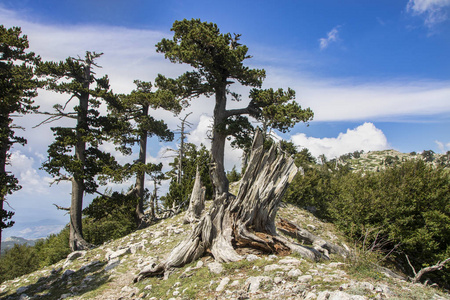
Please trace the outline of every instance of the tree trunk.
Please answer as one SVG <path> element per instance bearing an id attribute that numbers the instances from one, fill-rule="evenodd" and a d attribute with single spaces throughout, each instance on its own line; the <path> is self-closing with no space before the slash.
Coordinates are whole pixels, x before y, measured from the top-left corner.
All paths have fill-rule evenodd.
<path id="1" fill-rule="evenodd" d="M 228 196 L 229 184 L 224 167 L 224 155 L 225 143 L 227 135 L 226 133 L 221 132 L 220 127 L 226 119 L 226 84 L 222 87 L 216 89 L 216 102 L 214 110 L 214 118 L 211 151 L 211 160 L 210 175 L 213 187 L 214 187 L 214 197 L 217 198 Z"/>
<path id="2" fill-rule="evenodd" d="M 195 182 L 194 183 L 192 194 L 191 194 L 189 206 L 184 218 L 183 221 L 185 224 L 194 222 L 199 221 L 202 213 L 205 207 L 205 195 L 206 189 L 202 186 L 200 174 L 198 166 L 197 166 Z"/>
<path id="3" fill-rule="evenodd" d="M 275 224 L 275 218 L 279 205 L 288 185 L 294 177 L 298 170 L 292 158 L 288 157 L 273 145 L 269 151 L 263 150 L 263 137 L 261 132 L 257 130 L 252 147 L 252 152 L 247 169 L 242 179 L 237 197 L 224 193 L 215 199 L 208 213 L 203 216 L 188 238 L 181 242 L 171 253 L 167 259 L 154 267 L 149 267 L 142 270 L 134 281 L 138 281 L 144 277 L 158 275 L 173 267 L 180 267 L 201 257 L 208 249 L 217 262 L 231 262 L 243 259 L 245 254 L 255 249 L 262 253 L 276 253 L 284 255 L 293 251 L 312 260 L 318 260 L 322 255 L 314 249 L 296 244 L 277 234 Z"/>
<path id="4" fill-rule="evenodd" d="M 5 181 L 1 183 L 3 184 L 7 184 L 6 179 L 7 181 L 6 166 L 6 161 L 8 149 L 8 138 L 3 138 L 0 142 L 0 178 Z M 2 192 L 0 192 L 0 217 L 4 217 L 3 216 L 2 214 L 4 205 L 5 196 L 7 196 Z M 0 120 L 4 122 L 2 122 L 1 127 L 0 127 L 2 131 L 6 131 L 9 124 L 6 122 L 6 116 L 0 116 L 5 119 L 5 120 Z M 1 246 L 3 226 L 0 225 L 0 254 L 1 252 Z M 6 137 L 6 133 L 2 132 L 2 137 L 4 136 Z M 3 218 L 0 221 L 2 224 L 3 222 Z M 5 191 L 6 193 L 6 188 Z"/>
<path id="5" fill-rule="evenodd" d="M 85 189 L 83 176 L 86 162 L 86 158 L 85 154 L 86 150 L 86 142 L 84 136 L 89 129 L 87 118 L 89 99 L 89 90 L 91 70 L 90 65 L 87 61 L 86 63 L 84 77 L 83 88 L 86 90 L 79 96 L 79 108 L 77 116 L 76 134 L 75 155 L 76 159 L 80 162 L 80 171 L 75 173 L 72 182 L 72 188 L 70 214 L 70 227 L 69 243 L 71 250 L 74 251 L 81 250 L 89 248 L 89 244 L 84 240 L 82 232 L 82 211 L 83 197 Z"/>
<path id="6" fill-rule="evenodd" d="M 154 183 L 154 187 L 152 195 L 151 194 L 149 209 L 150 207 L 150 220 L 156 220 L 156 209 L 155 209 L 157 198 L 157 183 L 155 179 Z"/>
<path id="7" fill-rule="evenodd" d="M 137 224 L 139 229 L 146 228 L 148 224 L 145 219 L 144 208 L 145 186 L 145 172 L 142 170 L 138 170 L 136 177 L 136 189 L 138 198 L 137 202 L 136 211 Z M 148 133 L 145 129 L 140 135 L 140 140 L 139 142 L 140 148 L 138 161 L 143 165 L 147 164 L 146 163 L 146 157 L 147 141 Z M 144 105 L 142 109 L 142 116 L 148 116 L 149 107 L 148 105 Z"/>

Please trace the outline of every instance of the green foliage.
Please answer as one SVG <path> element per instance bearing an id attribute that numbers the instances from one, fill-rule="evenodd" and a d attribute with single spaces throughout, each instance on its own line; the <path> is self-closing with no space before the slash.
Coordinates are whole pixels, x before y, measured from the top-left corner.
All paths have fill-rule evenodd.
<path id="1" fill-rule="evenodd" d="M 62 231 L 57 234 L 53 234 L 44 239 L 37 241 L 33 247 L 34 247 L 39 255 L 39 264 L 41 268 L 55 263 L 65 258 L 71 251 L 69 247 L 69 228 L 67 225 Z"/>
<path id="2" fill-rule="evenodd" d="M 294 101 L 295 97 L 295 91 L 289 88 L 286 92 L 281 88 L 277 90 L 269 89 L 264 90 L 254 89 L 250 92 L 251 103 L 249 104 L 257 110 L 257 112 L 252 114 L 256 119 L 263 123 L 263 129 L 270 128 L 276 129 L 284 133 L 286 132 L 296 124 L 300 122 L 307 122 L 312 119 L 314 114 L 310 108 L 302 109 L 298 103 Z"/>
<path id="3" fill-rule="evenodd" d="M 189 198 L 193 188 L 195 180 L 197 165 L 199 169 L 202 184 L 206 187 L 206 192 L 205 196 L 207 200 L 212 198 L 212 184 L 210 180 L 209 173 L 210 156 L 209 152 L 203 144 L 198 150 L 194 144 L 186 143 L 185 146 L 185 156 L 182 162 L 183 171 L 181 184 L 178 185 L 176 175 L 179 158 L 175 157 L 174 161 L 170 165 L 174 168 L 167 174 L 172 178 L 169 187 L 169 191 L 165 196 L 161 197 L 162 202 L 167 209 L 175 205 L 179 205 L 183 203 L 189 204 Z"/>
<path id="4" fill-rule="evenodd" d="M 26 144 L 26 139 L 15 135 L 15 128 L 21 128 L 13 123 L 13 115 L 22 115 L 36 111 L 39 107 L 34 105 L 34 98 L 37 94 L 36 90 L 40 83 L 34 75 L 34 65 L 40 59 L 32 52 L 26 52 L 29 46 L 27 36 L 23 35 L 19 27 L 6 28 L 0 24 L 0 239 L 1 237 L 1 230 L 12 226 L 14 222 L 10 220 L 15 213 L 5 210 L 3 205 L 6 197 L 21 188 L 13 174 L 7 174 L 5 167 L 8 163 L 10 156 L 10 148 L 17 143 L 22 145 Z"/>
<path id="5" fill-rule="evenodd" d="M 235 182 L 240 180 L 242 176 L 238 171 L 237 173 L 236 166 L 233 166 L 232 170 L 228 172 L 227 173 L 227 177 L 229 182 Z"/>
<path id="6" fill-rule="evenodd" d="M 33 272 L 41 268 L 55 263 L 66 257 L 71 251 L 69 247 L 69 229 L 67 226 L 59 233 L 55 235 L 51 235 L 45 239 L 42 239 L 36 242 L 35 246 L 17 245 L 17 244 L 0 257 L 0 283 L 7 280 Z"/>
<path id="7" fill-rule="evenodd" d="M 36 270 L 40 267 L 38 254 L 35 248 L 29 246 L 16 244 L 14 247 L 1 256 L 0 261 L 0 282 L 14 278 L 22 275 L 27 274 Z"/>
<path id="8" fill-rule="evenodd" d="M 103 55 L 87 51 L 84 59 L 67 58 L 64 62 L 44 62 L 39 64 L 37 72 L 47 80 L 46 88 L 59 93 L 65 93 L 70 95 L 69 101 L 63 106 L 56 104 L 54 113 L 48 113 L 52 116 L 45 122 L 51 122 L 64 117 L 77 117 L 77 125 L 73 127 L 52 127 L 56 140 L 48 147 L 48 160 L 42 164 L 42 168 L 58 180 L 73 177 L 83 181 L 84 192 L 91 193 L 96 191 L 98 184 L 96 176 L 100 174 L 120 178 L 119 167 L 114 158 L 108 153 L 99 150 L 99 146 L 109 137 L 109 130 L 113 131 L 116 119 L 100 115 L 98 109 L 103 101 L 107 103 L 115 103 L 117 99 L 110 89 L 108 77 L 95 78 L 92 68 L 96 66 L 95 59 Z M 68 103 L 75 98 L 80 101 L 74 105 L 72 112 L 65 112 Z"/>
<path id="9" fill-rule="evenodd" d="M 426 162 L 430 162 L 434 161 L 434 154 L 435 154 L 433 150 L 424 150 L 422 153 L 423 158 Z"/>
<path id="10" fill-rule="evenodd" d="M 244 60 L 250 58 L 247 47 L 238 43 L 240 36 L 235 34 L 234 38 L 230 33 L 222 34 L 216 24 L 213 23 L 201 22 L 200 19 L 185 20 L 174 22 L 171 30 L 174 34 L 173 39 L 163 39 L 156 45 L 157 52 L 164 53 L 166 58 L 175 63 L 185 63 L 191 65 L 195 70 L 184 74 L 185 80 L 189 82 L 189 88 L 193 94 L 211 94 L 215 92 L 213 88 L 226 84 L 227 78 L 232 78 L 247 86 L 260 86 L 265 75 L 265 70 L 251 69 L 243 65 Z"/>
<path id="11" fill-rule="evenodd" d="M 411 269 L 404 260 L 407 254 L 416 270 L 433 264 L 450 256 L 450 173 L 442 167 L 434 167 L 421 160 L 411 160 L 403 163 L 387 164 L 392 166 L 380 172 L 372 173 L 354 173 L 345 168 L 338 168 L 327 162 L 321 166 L 313 166 L 305 171 L 305 175 L 296 177 L 287 191 L 285 200 L 305 207 L 312 206 L 317 210 L 316 214 L 333 222 L 345 233 L 355 240 L 363 241 L 368 244 L 374 244 L 382 252 L 387 253 L 398 245 L 393 255 L 397 260 L 403 263 L 406 269 Z M 443 278 L 448 279 L 449 274 L 444 272 Z M 430 277 L 438 275 L 430 274 Z"/>
<path id="12" fill-rule="evenodd" d="M 110 240 L 122 237 L 136 230 L 137 229 L 135 212 L 137 200 L 134 194 L 126 195 L 121 193 L 115 192 L 110 195 L 99 196 L 94 199 L 90 205 L 83 210 L 83 214 L 87 217 L 83 219 L 83 229 L 85 240 L 93 244 L 98 245 Z"/>

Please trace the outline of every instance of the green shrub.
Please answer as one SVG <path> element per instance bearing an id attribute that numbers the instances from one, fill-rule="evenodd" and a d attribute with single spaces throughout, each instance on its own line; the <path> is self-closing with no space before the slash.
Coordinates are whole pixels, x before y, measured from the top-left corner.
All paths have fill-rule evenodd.
<path id="1" fill-rule="evenodd" d="M 110 240 L 122 237 L 136 230 L 137 226 L 135 211 L 137 202 L 137 199 L 132 195 L 125 195 L 114 191 L 110 196 L 104 196 L 96 197 L 90 205 L 82 211 L 86 218 L 83 218 L 83 236 L 90 244 L 99 245 Z"/>

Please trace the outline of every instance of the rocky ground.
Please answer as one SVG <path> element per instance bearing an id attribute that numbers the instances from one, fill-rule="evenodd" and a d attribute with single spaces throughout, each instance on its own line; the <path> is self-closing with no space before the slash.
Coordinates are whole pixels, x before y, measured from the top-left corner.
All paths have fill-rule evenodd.
<path id="1" fill-rule="evenodd" d="M 283 256 L 254 254 L 247 255 L 245 260 L 233 263 L 219 264 L 209 256 L 176 270 L 164 278 L 147 278 L 135 284 L 133 280 L 142 268 L 163 259 L 180 240 L 186 237 L 192 225 L 182 225 L 182 214 L 134 233 L 91 250 L 71 253 L 66 259 L 54 265 L 10 281 L 4 282 L 0 287 L 0 299 L 178 299 L 380 299 L 450 299 L 450 294 L 437 288 L 410 283 L 386 269 L 376 268 L 367 263 L 361 263 L 361 258 L 356 254 L 349 258 L 333 257 L 328 261 L 314 262 L 308 261 L 296 255 Z M 324 238 L 349 249 L 343 238 L 330 224 L 322 222 L 304 210 L 289 205 L 280 209 L 279 216 L 290 220 Z"/>
<path id="2" fill-rule="evenodd" d="M 387 168 L 390 162 L 392 164 L 404 162 L 410 160 L 418 160 L 420 159 L 425 160 L 421 153 L 402 153 L 396 150 L 390 149 L 391 150 L 373 151 L 363 153 L 357 158 L 353 157 L 349 159 L 342 159 L 338 162 L 342 164 L 349 163 L 351 168 L 356 171 L 379 171 L 383 170 Z M 444 164 L 448 167 L 449 165 L 449 159 L 448 154 L 442 154 L 434 153 L 432 160 L 426 163 L 436 166 Z"/>

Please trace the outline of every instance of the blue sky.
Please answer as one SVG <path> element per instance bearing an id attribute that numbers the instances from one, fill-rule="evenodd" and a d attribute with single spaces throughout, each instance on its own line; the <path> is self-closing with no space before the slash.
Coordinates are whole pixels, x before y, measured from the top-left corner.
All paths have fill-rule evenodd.
<path id="1" fill-rule="evenodd" d="M 82 56 L 86 50 L 105 52 L 98 62 L 103 68 L 97 71 L 98 75 L 109 74 L 113 91 L 127 93 L 133 90 L 133 79 L 152 81 L 159 72 L 174 78 L 187 70 L 186 66 L 172 64 L 155 52 L 154 44 L 164 37 L 171 38 L 170 28 L 174 20 L 197 18 L 218 24 L 222 32 L 242 33 L 241 41 L 249 47 L 249 53 L 254 57 L 247 61 L 249 66 L 266 69 L 267 77 L 263 87 L 284 88 L 290 87 L 296 90 L 298 102 L 305 107 L 312 107 L 316 118 L 307 126 L 299 124 L 288 134 L 279 135 L 303 147 L 308 147 L 316 156 L 322 153 L 330 157 L 361 149 L 368 151 L 394 148 L 402 152 L 420 151 L 431 149 L 438 153 L 450 150 L 450 15 L 450 0 L 355 1 L 237 1 L 161 1 L 129 0 L 125 1 L 85 0 L 46 1 L 38 0 L 0 0 L 0 22 L 7 27 L 20 26 L 30 40 L 30 48 L 46 60 L 58 61 L 70 56 Z M 39 116 L 28 116 L 15 121 L 27 129 L 23 134 L 29 139 L 27 147 L 14 147 L 10 169 L 17 176 L 24 188 L 7 199 L 16 212 L 14 228 L 5 230 L 4 236 L 17 235 L 32 237 L 58 228 L 69 219 L 54 208 L 51 203 L 68 206 L 70 187 L 66 184 L 48 186 L 52 179 L 38 168 L 46 157 L 46 148 L 53 138 L 48 126 L 30 129 L 41 120 Z M 213 108 L 211 99 L 194 100 L 187 112 L 193 112 L 189 119 L 194 124 L 188 141 L 196 143 L 209 143 L 205 138 Z M 167 147 L 176 147 L 175 143 L 163 144 L 152 138 L 148 155 L 149 161 L 170 161 L 163 156 Z M 66 101 L 62 97 L 42 90 L 36 100 L 44 110 L 49 110 L 56 103 Z M 175 130 L 179 119 L 157 110 L 154 115 L 163 119 Z M 239 152 L 234 152 L 226 158 L 228 168 L 239 164 Z M 244 102 L 229 104 L 236 107 L 244 106 L 248 89 L 237 86 L 235 90 L 243 94 Z M 104 145 L 123 162 L 133 159 L 115 153 L 112 145 Z M 113 188 L 127 188 L 131 183 L 125 183 Z"/>

